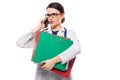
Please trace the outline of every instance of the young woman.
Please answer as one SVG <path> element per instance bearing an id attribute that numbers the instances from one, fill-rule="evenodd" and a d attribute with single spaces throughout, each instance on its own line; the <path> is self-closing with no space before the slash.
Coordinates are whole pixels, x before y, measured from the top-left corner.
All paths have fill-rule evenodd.
<path id="1" fill-rule="evenodd" d="M 41 67 L 40 65 L 37 65 L 36 76 L 35 80 L 72 80 L 71 75 L 69 78 L 65 78 L 51 71 L 56 63 L 61 62 L 63 64 L 69 61 L 75 57 L 76 57 L 77 54 L 80 53 L 80 45 L 78 40 L 74 32 L 74 31 L 66 29 L 66 28 L 62 26 L 62 23 L 65 21 L 64 10 L 63 6 L 59 3 L 55 2 L 53 2 L 49 4 L 46 9 L 47 15 L 46 13 L 45 18 L 41 19 L 39 25 L 28 32 L 19 38 L 16 43 L 17 43 L 17 46 L 27 48 L 33 48 L 33 46 L 35 38 L 36 34 L 35 36 L 36 31 L 44 31 L 48 33 L 57 35 L 62 36 L 64 36 L 65 38 L 65 33 L 67 38 L 70 38 L 73 42 L 72 46 L 71 46 L 66 50 L 55 57 L 51 59 L 44 61 L 47 63 Z M 49 22 L 48 23 L 48 25 L 45 25 L 45 21 Z"/>

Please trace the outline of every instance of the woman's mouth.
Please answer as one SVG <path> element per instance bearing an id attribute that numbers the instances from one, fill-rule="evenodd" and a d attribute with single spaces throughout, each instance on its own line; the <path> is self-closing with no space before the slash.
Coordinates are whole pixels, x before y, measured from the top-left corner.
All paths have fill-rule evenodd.
<path id="1" fill-rule="evenodd" d="M 49 21 L 50 24 L 53 24 L 55 22 L 53 21 Z"/>

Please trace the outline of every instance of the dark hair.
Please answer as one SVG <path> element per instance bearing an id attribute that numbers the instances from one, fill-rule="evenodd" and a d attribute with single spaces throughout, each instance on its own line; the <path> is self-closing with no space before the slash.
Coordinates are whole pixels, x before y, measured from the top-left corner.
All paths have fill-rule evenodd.
<path id="1" fill-rule="evenodd" d="M 60 11 L 60 13 L 65 13 L 64 10 L 63 6 L 59 3 L 57 2 L 53 2 L 49 4 L 46 9 L 51 8 L 52 8 L 56 9 Z M 62 24 L 65 20 L 65 19 L 64 17 L 61 22 Z"/>

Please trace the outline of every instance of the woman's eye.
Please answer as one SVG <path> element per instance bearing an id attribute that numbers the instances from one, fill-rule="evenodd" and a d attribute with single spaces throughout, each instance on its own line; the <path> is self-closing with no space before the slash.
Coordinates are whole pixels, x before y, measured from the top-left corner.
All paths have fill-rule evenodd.
<path id="1" fill-rule="evenodd" d="M 58 14 L 54 13 L 51 15 L 55 16 Z"/>

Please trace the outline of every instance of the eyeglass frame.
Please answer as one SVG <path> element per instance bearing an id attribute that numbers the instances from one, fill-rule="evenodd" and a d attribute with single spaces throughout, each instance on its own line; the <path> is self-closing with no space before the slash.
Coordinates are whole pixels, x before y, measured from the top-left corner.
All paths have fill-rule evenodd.
<path id="1" fill-rule="evenodd" d="M 60 13 L 53 13 L 49 14 L 45 14 L 45 17 L 48 18 L 52 17 L 53 18 L 58 17 L 56 16 L 60 15 Z"/>

